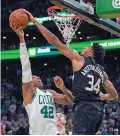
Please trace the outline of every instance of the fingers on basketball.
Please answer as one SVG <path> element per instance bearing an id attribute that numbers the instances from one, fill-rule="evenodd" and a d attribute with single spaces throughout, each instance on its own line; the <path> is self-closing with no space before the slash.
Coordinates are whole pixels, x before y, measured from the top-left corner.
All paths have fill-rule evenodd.
<path id="1" fill-rule="evenodd" d="M 13 24 L 12 26 L 11 22 L 9 26 L 13 29 L 14 29 Z"/>
<path id="2" fill-rule="evenodd" d="M 14 24 L 12 24 L 10 22 L 10 27 L 16 32 L 21 31 L 19 32 L 23 32 L 23 28 L 21 27 L 17 29 L 16 26 L 15 22 Z"/>

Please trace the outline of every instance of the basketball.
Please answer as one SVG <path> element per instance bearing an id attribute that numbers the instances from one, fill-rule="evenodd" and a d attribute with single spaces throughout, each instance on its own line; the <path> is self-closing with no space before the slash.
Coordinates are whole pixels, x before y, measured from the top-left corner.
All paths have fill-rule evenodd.
<path id="1" fill-rule="evenodd" d="M 29 16 L 25 13 L 23 9 L 18 9 L 20 10 L 16 10 L 11 13 L 9 19 L 9 21 L 12 25 L 15 24 L 16 28 L 21 28 L 19 27 L 25 28 L 28 24 L 29 20 L 30 22 Z"/>

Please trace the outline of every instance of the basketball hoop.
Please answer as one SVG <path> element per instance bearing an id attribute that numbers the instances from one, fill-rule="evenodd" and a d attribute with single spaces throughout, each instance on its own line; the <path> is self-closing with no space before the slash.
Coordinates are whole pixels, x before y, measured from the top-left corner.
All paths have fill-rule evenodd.
<path id="1" fill-rule="evenodd" d="M 56 6 L 51 6 L 53 7 L 48 8 L 47 13 L 48 11 L 48 15 L 52 17 L 59 30 L 63 36 L 65 42 L 67 46 L 68 46 L 70 42 L 71 42 L 73 38 L 77 38 L 76 37 L 75 33 L 80 25 L 81 25 L 82 21 L 79 17 L 73 14 L 68 12 L 61 8 Z"/>

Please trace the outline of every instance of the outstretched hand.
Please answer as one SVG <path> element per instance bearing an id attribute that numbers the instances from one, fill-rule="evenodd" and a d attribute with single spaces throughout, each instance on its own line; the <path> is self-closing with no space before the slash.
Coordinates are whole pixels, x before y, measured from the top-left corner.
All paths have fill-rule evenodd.
<path id="1" fill-rule="evenodd" d="M 13 29 L 20 39 L 24 39 L 24 35 L 23 28 L 21 27 L 17 29 L 15 25 L 15 23 L 13 25 L 11 24 L 10 23 L 10 27 Z"/>
<path id="2" fill-rule="evenodd" d="M 35 19 L 31 13 L 25 9 L 23 9 L 23 12 L 27 14 L 29 17 L 31 22 L 34 22 Z"/>
<path id="3" fill-rule="evenodd" d="M 55 82 L 56 87 L 62 90 L 63 90 L 64 86 L 64 82 L 61 77 L 56 76 L 54 79 L 54 84 Z"/>

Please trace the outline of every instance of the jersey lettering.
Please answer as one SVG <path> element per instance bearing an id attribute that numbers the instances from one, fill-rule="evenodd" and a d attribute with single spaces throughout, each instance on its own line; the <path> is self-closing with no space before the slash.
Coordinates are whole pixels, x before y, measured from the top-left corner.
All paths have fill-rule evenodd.
<path id="1" fill-rule="evenodd" d="M 54 100 L 52 96 L 48 95 L 42 96 L 44 95 L 39 95 L 39 104 L 47 104 L 54 105 Z"/>

